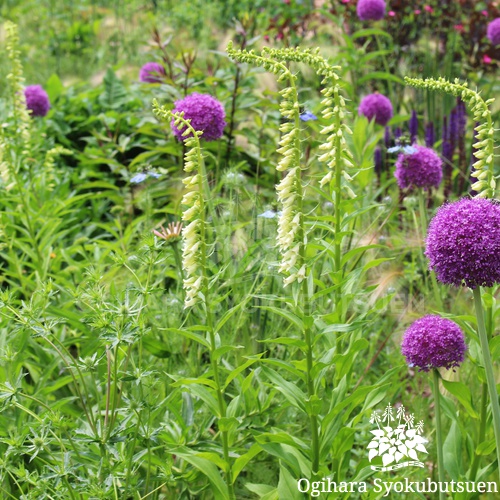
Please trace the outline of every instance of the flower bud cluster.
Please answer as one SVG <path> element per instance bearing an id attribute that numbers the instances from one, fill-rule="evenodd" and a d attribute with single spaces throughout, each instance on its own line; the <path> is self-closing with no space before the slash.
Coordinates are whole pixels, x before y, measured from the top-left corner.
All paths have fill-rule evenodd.
<path id="1" fill-rule="evenodd" d="M 25 151 L 27 155 L 31 136 L 30 130 L 31 126 L 31 119 L 26 104 L 26 100 L 24 92 L 24 83 L 23 70 L 20 57 L 19 44 L 19 38 L 17 25 L 7 20 L 4 26 L 6 33 L 6 44 L 7 54 L 11 64 L 11 73 L 6 76 L 11 88 L 13 100 L 13 111 L 17 129 L 16 134 L 20 136 L 24 143 Z"/>
<path id="2" fill-rule="evenodd" d="M 182 180 L 186 190 L 181 203 L 186 206 L 181 219 L 186 223 L 182 230 L 183 245 L 182 266 L 185 272 L 185 278 L 183 282 L 185 293 L 184 308 L 192 307 L 201 300 L 203 286 L 206 248 L 205 235 L 205 212 L 203 194 L 203 158 L 200 145 L 201 131 L 195 131 L 188 120 L 184 119 L 184 113 L 173 113 L 163 108 L 159 108 L 156 99 L 153 103 L 153 111 L 160 118 L 166 121 L 172 121 L 176 127 L 184 130 L 182 135 L 188 137 L 184 139 L 186 150 L 184 160 L 184 170 L 189 175 Z"/>
<path id="3" fill-rule="evenodd" d="M 249 51 L 234 50 L 231 41 L 227 49 L 229 57 L 239 62 L 249 63 L 263 68 L 278 76 L 278 82 L 287 81 L 289 85 L 280 91 L 281 100 L 280 105 L 280 113 L 287 121 L 280 126 L 281 137 L 277 152 L 282 156 L 275 169 L 287 173 L 276 187 L 278 200 L 283 205 L 278 221 L 277 243 L 282 257 L 279 269 L 280 273 L 289 274 L 284 280 L 285 287 L 295 281 L 301 282 L 306 277 L 306 268 L 302 258 L 305 241 L 302 207 L 303 203 L 303 190 L 301 178 L 300 121 L 300 109 L 297 90 L 295 84 L 296 78 L 282 61 L 287 61 L 286 50 L 264 48 L 261 55 L 257 55 L 253 50 Z"/>
<path id="4" fill-rule="evenodd" d="M 477 150 L 473 153 L 477 160 L 473 165 L 473 172 L 471 175 L 478 180 L 472 184 L 471 189 L 477 193 L 476 197 L 483 198 L 487 198 L 494 197 L 495 193 L 496 185 L 494 174 L 494 128 L 491 113 L 489 107 L 494 101 L 494 99 L 483 100 L 477 91 L 469 89 L 466 82 L 461 82 L 457 79 L 452 83 L 443 78 L 434 79 L 430 78 L 424 80 L 420 79 L 414 79 L 406 77 L 405 82 L 415 87 L 444 92 L 448 93 L 456 97 L 460 97 L 462 101 L 466 103 L 473 114 L 474 121 L 480 123 L 476 128 L 476 141 L 472 146 Z"/>

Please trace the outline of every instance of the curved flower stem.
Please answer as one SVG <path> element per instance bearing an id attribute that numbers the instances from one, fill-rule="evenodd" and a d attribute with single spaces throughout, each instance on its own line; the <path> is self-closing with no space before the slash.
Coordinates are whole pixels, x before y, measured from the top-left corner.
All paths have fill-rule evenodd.
<path id="1" fill-rule="evenodd" d="M 445 482 L 443 451 L 443 439 L 441 423 L 440 393 L 439 384 L 440 375 L 438 369 L 433 369 L 433 383 L 434 401 L 435 409 L 436 431 L 437 448 L 438 470 L 438 477 L 441 484 Z M 445 500 L 445 495 L 440 488 L 439 499 L 441 500 Z"/>
<path id="2" fill-rule="evenodd" d="M 473 291 L 478 327 L 478 331 L 483 358 L 483 361 L 490 398 L 494 428 L 498 466 L 498 471 L 500 476 L 500 408 L 493 369 L 492 361 L 484 318 L 481 295 L 481 290 L 478 285 Z"/>

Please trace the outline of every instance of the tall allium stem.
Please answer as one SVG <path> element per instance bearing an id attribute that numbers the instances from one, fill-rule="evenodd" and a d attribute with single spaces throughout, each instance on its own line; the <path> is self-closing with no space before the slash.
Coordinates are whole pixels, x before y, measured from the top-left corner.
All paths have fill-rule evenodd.
<path id="1" fill-rule="evenodd" d="M 217 342 L 210 299 L 210 288 L 207 267 L 206 203 L 205 198 L 210 201 L 210 192 L 206 177 L 205 165 L 200 143 L 202 132 L 194 130 L 189 120 L 184 119 L 183 113 L 174 113 L 158 106 L 155 99 L 153 105 L 153 111 L 159 118 L 169 121 L 173 118 L 176 126 L 186 127 L 183 133 L 186 149 L 184 167 L 186 173 L 191 174 L 183 180 L 186 190 L 182 203 L 187 207 L 182 217 L 187 224 L 183 229 L 182 234 L 184 242 L 183 251 L 183 267 L 185 272 L 184 287 L 186 291 L 185 308 L 191 307 L 200 302 L 203 306 L 209 338 L 210 348 L 210 359 L 218 404 L 218 422 L 222 445 L 229 500 L 235 500 L 233 480 L 233 466 L 229 451 L 229 431 L 220 429 L 221 422 L 227 418 L 227 406 L 225 400 L 224 388 L 221 382 L 219 359 L 215 354 L 218 347 Z"/>
<path id="2" fill-rule="evenodd" d="M 481 296 L 481 289 L 478 285 L 473 291 L 478 327 L 478 331 L 483 358 L 483 361 L 490 398 L 492 411 L 494 432 L 495 434 L 497 459 L 498 463 L 498 473 L 500 478 L 500 408 L 493 367 L 486 328 L 484 319 L 484 315 Z"/>
<path id="3" fill-rule="evenodd" d="M 491 113 L 489 107 L 494 101 L 494 99 L 483 100 L 478 92 L 469 89 L 466 82 L 461 83 L 457 78 L 453 83 L 443 78 L 434 79 L 430 78 L 424 80 L 405 77 L 405 82 L 415 87 L 444 92 L 460 98 L 469 108 L 473 114 L 473 119 L 480 124 L 476 127 L 477 137 L 477 142 L 472 146 L 476 149 L 474 155 L 477 160 L 473 165 L 474 171 L 471 175 L 478 180 L 472 185 L 472 189 L 477 192 L 477 197 L 482 198 L 489 198 L 495 196 L 496 184 L 494 173 L 494 128 Z"/>
<path id="4" fill-rule="evenodd" d="M 440 394 L 439 385 L 439 381 L 440 377 L 438 369 L 433 369 L 433 383 L 434 401 L 435 409 L 436 431 L 436 442 L 438 465 L 438 476 L 440 484 L 444 484 L 445 480 L 443 452 L 443 438 L 441 422 Z M 441 500 L 445 500 L 445 495 L 440 488 L 439 499 Z"/>

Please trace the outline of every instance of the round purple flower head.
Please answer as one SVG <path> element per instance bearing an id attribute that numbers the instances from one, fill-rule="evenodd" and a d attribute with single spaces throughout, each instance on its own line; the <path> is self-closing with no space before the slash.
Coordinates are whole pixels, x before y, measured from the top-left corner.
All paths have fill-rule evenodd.
<path id="1" fill-rule="evenodd" d="M 382 20 L 385 14 L 386 5 L 385 0 L 359 0 L 357 6 L 357 14 L 360 20 L 364 21 L 371 20 Z"/>
<path id="2" fill-rule="evenodd" d="M 464 361 L 466 349 L 464 334 L 458 325 L 454 322 L 437 315 L 428 315 L 415 321 L 405 332 L 402 340 L 401 351 L 410 367 L 416 366 L 422 371 L 427 371 L 434 368 L 444 368 L 448 369 L 457 367 Z"/>
<path id="3" fill-rule="evenodd" d="M 500 204 L 491 200 L 478 198 L 468 199 L 464 198 L 456 202 L 444 205 L 439 209 L 429 225 L 425 254 L 429 260 L 429 268 L 435 271 L 438 279 L 443 283 L 458 286 L 464 284 L 472 289 L 481 286 L 491 287 L 496 283 L 500 283 Z"/>
<path id="4" fill-rule="evenodd" d="M 378 93 L 374 93 L 363 98 L 358 109 L 358 114 L 366 116 L 370 122 L 374 118 L 376 123 L 385 126 L 393 116 L 393 109 L 391 101 L 385 96 Z"/>
<path id="5" fill-rule="evenodd" d="M 148 62 L 141 67 L 139 74 L 139 80 L 144 83 L 161 83 L 162 79 L 161 77 L 165 75 L 165 71 L 164 67 L 160 64 L 156 62 Z"/>
<path id="6" fill-rule="evenodd" d="M 496 18 L 488 24 L 487 31 L 487 36 L 490 41 L 493 45 L 499 45 L 500 43 L 500 18 Z"/>
<path id="7" fill-rule="evenodd" d="M 24 90 L 25 97 L 28 110 L 30 110 L 32 115 L 41 117 L 46 116 L 50 108 L 50 103 L 48 95 L 42 87 L 41 85 L 33 85 L 27 86 Z"/>
<path id="8" fill-rule="evenodd" d="M 400 154 L 396 162 L 396 169 L 394 175 L 396 177 L 399 187 L 403 189 L 410 187 L 417 187 L 421 188 L 434 187 L 438 187 L 442 179 L 442 161 L 439 155 L 430 148 L 417 145 L 413 145 L 415 152 L 408 154 Z"/>
<path id="9" fill-rule="evenodd" d="M 184 112 L 184 118 L 191 120 L 191 126 L 197 131 L 203 131 L 201 138 L 207 141 L 212 141 L 220 138 L 226 125 L 224 108 L 218 100 L 207 94 L 192 93 L 183 99 L 175 102 L 175 107 L 172 112 Z M 172 120 L 171 127 L 174 134 L 179 140 L 183 140 L 191 135 L 182 136 L 184 128 L 177 128 L 174 124 L 174 120 Z"/>

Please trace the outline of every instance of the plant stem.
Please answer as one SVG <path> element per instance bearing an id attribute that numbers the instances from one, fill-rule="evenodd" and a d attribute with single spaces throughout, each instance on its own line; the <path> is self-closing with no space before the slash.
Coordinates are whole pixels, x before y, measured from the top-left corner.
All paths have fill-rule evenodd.
<path id="1" fill-rule="evenodd" d="M 227 416 L 224 397 L 224 389 L 220 381 L 219 362 L 215 355 L 217 344 L 213 322 L 212 313 L 212 309 L 209 300 L 209 279 L 207 275 L 207 259 L 205 221 L 202 219 L 200 227 L 200 241 L 203 248 L 201 252 L 201 267 L 203 274 L 203 292 L 207 326 L 209 334 L 210 344 L 210 360 L 212 367 L 217 396 L 219 411 L 218 423 Z M 229 452 L 229 435 L 228 431 L 219 429 L 221 434 L 221 438 L 223 450 L 223 454 L 226 467 L 225 471 L 228 490 L 229 500 L 235 500 L 232 469 L 232 464 Z M 198 147 L 199 156 L 198 160 L 199 168 L 199 189 L 201 194 L 205 192 L 205 196 L 200 196 L 201 205 L 200 209 L 200 213 L 205 214 L 205 200 L 208 200 L 210 209 L 211 200 L 209 187 L 206 181 L 206 173 L 203 158 Z"/>
<path id="2" fill-rule="evenodd" d="M 486 383 L 483 383 L 482 386 L 481 405 L 480 424 L 477 442 L 479 444 L 483 442 L 485 437 L 486 427 L 487 412 L 488 402 L 488 387 Z M 479 466 L 480 459 L 480 455 L 475 453 L 470 473 L 469 478 L 472 481 L 476 480 L 477 471 Z"/>
<path id="3" fill-rule="evenodd" d="M 490 398 L 493 419 L 498 466 L 498 471 L 500 476 L 500 409 L 493 368 L 484 318 L 481 296 L 481 290 L 478 285 L 473 291 L 478 327 L 478 331 L 483 358 L 483 361 Z"/>
<path id="4" fill-rule="evenodd" d="M 437 369 L 433 369 L 433 379 L 434 401 L 435 409 L 436 431 L 437 448 L 438 470 L 438 476 L 440 484 L 444 484 L 445 480 L 443 453 L 443 439 L 441 423 L 440 395 L 439 384 L 440 375 Z M 439 496 L 439 500 L 445 500 L 445 494 L 440 491 Z"/>

